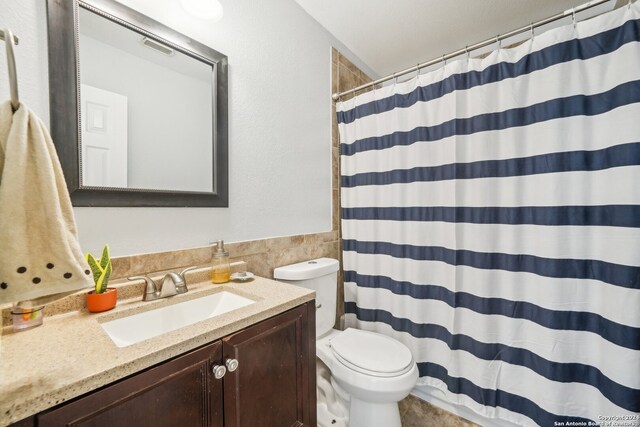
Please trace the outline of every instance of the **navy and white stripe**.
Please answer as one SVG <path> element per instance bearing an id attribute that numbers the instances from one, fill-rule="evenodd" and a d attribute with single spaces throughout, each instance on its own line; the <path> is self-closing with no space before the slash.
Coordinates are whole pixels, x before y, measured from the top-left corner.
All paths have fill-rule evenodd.
<path id="1" fill-rule="evenodd" d="M 377 89 L 336 105 L 341 141 L 341 164 L 343 255 L 347 322 L 353 326 L 389 334 L 410 347 L 421 371 L 419 383 L 438 387 L 454 403 L 462 404 L 488 417 L 500 418 L 522 425 L 552 425 L 556 422 L 600 421 L 601 417 L 640 414 L 640 2 L 599 17 L 538 35 L 533 40 L 514 49 L 496 51 L 483 60 L 458 61 L 404 83 Z"/>

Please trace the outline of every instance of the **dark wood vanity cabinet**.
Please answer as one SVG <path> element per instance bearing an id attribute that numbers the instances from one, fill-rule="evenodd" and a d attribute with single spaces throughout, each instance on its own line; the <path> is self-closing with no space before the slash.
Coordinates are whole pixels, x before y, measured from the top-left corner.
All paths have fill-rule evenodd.
<path id="1" fill-rule="evenodd" d="M 260 323 L 223 339 L 223 360 L 235 359 L 240 362 L 237 370 L 224 376 L 224 415 L 225 427 L 289 426 L 316 426 L 315 347 L 315 305 L 310 303 Z"/>
<path id="2" fill-rule="evenodd" d="M 175 358 L 36 416 L 38 427 L 68 426 L 95 427 L 132 426 L 175 427 L 179 426 L 252 427 L 316 426 L 315 343 L 315 305 L 312 301 L 247 328 L 224 338 Z M 216 379 L 212 372 L 214 366 L 223 366 L 230 359 L 238 360 L 238 368 L 232 372 L 228 371 L 222 379 Z"/>
<path id="3" fill-rule="evenodd" d="M 179 426 L 222 426 L 222 412 L 219 403 L 223 399 L 222 390 L 222 381 L 214 379 L 210 367 L 220 363 L 222 351 L 222 343 L 218 341 L 193 351 L 73 401 L 51 411 L 38 416 L 38 426 Z"/>

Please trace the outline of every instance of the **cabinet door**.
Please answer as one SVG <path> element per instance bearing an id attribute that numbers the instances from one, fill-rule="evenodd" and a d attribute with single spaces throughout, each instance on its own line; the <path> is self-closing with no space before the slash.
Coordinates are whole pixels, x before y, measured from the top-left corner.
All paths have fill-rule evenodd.
<path id="1" fill-rule="evenodd" d="M 211 373 L 212 366 L 221 362 L 221 342 L 217 341 L 209 345 L 147 370 L 46 413 L 38 416 L 38 427 L 59 426 L 106 427 L 121 426 L 186 427 L 209 426 L 222 427 L 222 380 L 216 380 Z"/>
<path id="2" fill-rule="evenodd" d="M 227 372 L 224 378 L 224 413 L 225 427 L 257 427 L 316 426 L 315 345 L 315 305 L 312 301 L 239 332 L 223 339 L 223 360 L 236 359 L 239 367 L 233 372 Z"/>

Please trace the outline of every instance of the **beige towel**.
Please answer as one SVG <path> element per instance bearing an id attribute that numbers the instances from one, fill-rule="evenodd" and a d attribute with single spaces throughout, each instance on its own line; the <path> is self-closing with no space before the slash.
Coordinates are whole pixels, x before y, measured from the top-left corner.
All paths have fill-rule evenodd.
<path id="1" fill-rule="evenodd" d="M 83 257 L 78 241 L 73 213 L 65 181 L 51 137 L 41 120 L 22 103 L 14 114 L 8 101 L 0 105 L 0 304 L 19 302 L 25 307 L 44 304 L 66 295 L 73 291 L 93 286 L 89 268 Z"/>

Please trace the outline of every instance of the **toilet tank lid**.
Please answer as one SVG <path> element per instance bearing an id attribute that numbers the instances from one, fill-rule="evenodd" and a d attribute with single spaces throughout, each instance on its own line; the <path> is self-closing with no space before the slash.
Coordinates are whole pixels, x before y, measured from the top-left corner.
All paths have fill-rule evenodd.
<path id="1" fill-rule="evenodd" d="M 280 267 L 274 269 L 274 279 L 291 280 L 305 280 L 319 277 L 336 272 L 339 270 L 339 264 L 338 260 L 330 258 L 320 258 Z"/>

